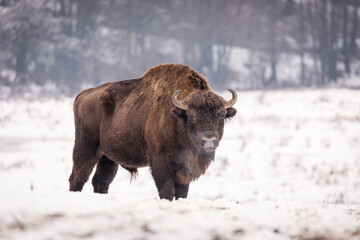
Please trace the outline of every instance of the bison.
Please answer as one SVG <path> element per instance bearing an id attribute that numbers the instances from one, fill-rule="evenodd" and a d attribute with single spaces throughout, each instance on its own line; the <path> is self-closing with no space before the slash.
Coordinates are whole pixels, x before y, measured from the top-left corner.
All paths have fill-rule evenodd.
<path id="1" fill-rule="evenodd" d="M 204 173 L 214 158 L 216 149 L 223 135 L 224 123 L 225 119 L 232 117 L 236 114 L 236 109 L 232 107 L 236 103 L 237 96 L 235 91 L 229 90 L 232 94 L 232 99 L 228 102 L 212 91 L 206 79 L 190 67 L 179 64 L 163 64 L 150 68 L 141 78 L 108 83 L 80 92 L 75 99 L 74 104 L 75 132 L 75 142 L 73 150 L 73 168 L 69 179 L 70 185 L 70 191 L 81 191 L 83 186 L 88 179 L 95 165 L 97 165 L 92 181 L 94 192 L 99 193 L 107 193 L 110 184 L 116 175 L 119 164 L 133 175 L 137 174 L 137 168 L 149 166 L 160 197 L 169 200 L 187 197 L 190 182 L 195 180 Z"/>

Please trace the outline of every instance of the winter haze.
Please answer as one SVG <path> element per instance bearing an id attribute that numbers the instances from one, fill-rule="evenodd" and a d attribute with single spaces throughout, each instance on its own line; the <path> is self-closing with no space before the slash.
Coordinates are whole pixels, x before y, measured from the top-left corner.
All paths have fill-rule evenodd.
<path id="1" fill-rule="evenodd" d="M 179 0 L 162 1 L 118 0 L 86 1 L 82 0 L 0 0 L 0 239 L 208 239 L 217 240 L 240 239 L 332 239 L 360 239 L 360 42 L 359 1 L 311 0 L 231 0 L 227 1 Z M 204 175 L 190 185 L 188 198 L 175 201 L 160 200 L 148 167 L 140 169 L 137 178 L 130 181 L 130 173 L 120 168 L 107 195 L 93 193 L 91 182 L 86 182 L 83 192 L 69 192 L 68 178 L 71 172 L 74 137 L 73 100 L 79 91 L 105 82 L 139 78 L 149 67 L 167 62 L 187 64 L 205 76 L 215 91 L 228 100 L 232 97 L 226 88 L 238 90 L 237 115 L 226 123 L 223 137 L 214 160 Z"/>

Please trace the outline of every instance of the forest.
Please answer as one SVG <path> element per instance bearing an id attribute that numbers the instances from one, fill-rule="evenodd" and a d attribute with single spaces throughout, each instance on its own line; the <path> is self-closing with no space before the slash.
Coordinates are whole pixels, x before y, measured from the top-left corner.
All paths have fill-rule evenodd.
<path id="1" fill-rule="evenodd" d="M 360 77 L 360 35 L 359 10 L 360 0 L 229 0 L 225 1 L 211 0 L 80 0 L 0 0 L 0 95 L 5 96 L 27 93 L 29 91 L 72 96 L 79 90 L 106 82 L 140 77 L 148 68 L 161 63 L 182 63 L 192 67 L 208 78 L 214 88 L 220 90 L 230 87 L 238 90 L 318 87 L 338 85 L 346 79 Z"/>

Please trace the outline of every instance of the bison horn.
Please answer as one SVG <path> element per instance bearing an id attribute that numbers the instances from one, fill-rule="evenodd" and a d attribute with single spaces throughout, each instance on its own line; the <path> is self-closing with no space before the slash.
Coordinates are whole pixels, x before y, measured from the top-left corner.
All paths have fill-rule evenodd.
<path id="1" fill-rule="evenodd" d="M 225 102 L 225 108 L 227 109 L 231 107 L 236 103 L 237 99 L 237 95 L 235 91 L 230 89 L 227 89 L 231 92 L 232 96 L 232 99 L 228 101 Z"/>
<path id="2" fill-rule="evenodd" d="M 172 97 L 172 101 L 175 106 L 181 109 L 186 111 L 187 110 L 187 106 L 183 101 L 179 101 L 177 98 L 179 94 L 181 91 L 182 90 L 177 90 L 177 91 L 173 93 Z"/>

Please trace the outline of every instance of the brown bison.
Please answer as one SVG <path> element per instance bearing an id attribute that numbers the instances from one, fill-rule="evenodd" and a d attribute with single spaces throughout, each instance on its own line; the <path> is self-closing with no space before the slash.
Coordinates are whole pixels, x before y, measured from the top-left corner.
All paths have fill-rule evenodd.
<path id="1" fill-rule="evenodd" d="M 149 69 L 143 76 L 138 79 L 107 83 L 100 86 L 82 91 L 76 98 L 74 104 L 75 128 L 75 143 L 73 151 L 73 168 L 69 179 L 70 185 L 70 191 L 80 191 L 97 163 L 96 171 L 92 180 L 95 193 L 107 193 L 109 186 L 116 174 L 119 165 L 136 175 L 138 167 L 150 166 L 152 175 L 156 184 L 160 198 L 171 199 L 186 198 L 188 193 L 189 183 L 205 173 L 206 169 L 214 158 L 215 151 L 223 135 L 224 120 L 235 115 L 237 110 L 233 108 L 237 98 L 235 91 L 230 90 L 233 98 L 228 102 L 212 91 L 206 79 L 188 66 L 177 64 L 162 64 Z"/>

